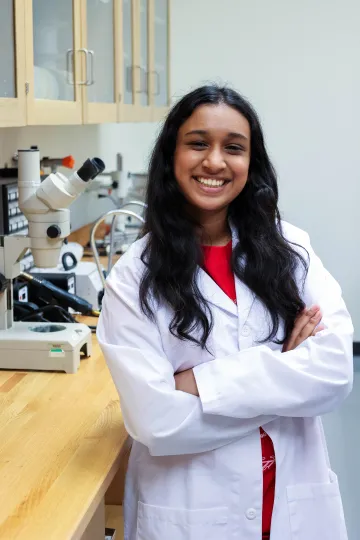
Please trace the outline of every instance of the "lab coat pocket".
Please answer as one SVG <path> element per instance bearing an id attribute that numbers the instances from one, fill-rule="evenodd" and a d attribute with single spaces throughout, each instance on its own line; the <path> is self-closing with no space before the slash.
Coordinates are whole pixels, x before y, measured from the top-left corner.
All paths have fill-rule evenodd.
<path id="1" fill-rule="evenodd" d="M 192 510 L 154 506 L 143 503 L 139 501 L 138 506 L 137 533 L 136 540 L 226 540 L 227 536 L 227 508 L 215 508 Z"/>
<path id="2" fill-rule="evenodd" d="M 287 496 L 290 518 L 290 523 L 293 540 L 317 540 L 321 538 L 328 540 L 347 540 L 347 535 L 344 515 L 338 483 L 336 475 L 330 471 L 330 483 L 299 484 L 287 487 Z"/>

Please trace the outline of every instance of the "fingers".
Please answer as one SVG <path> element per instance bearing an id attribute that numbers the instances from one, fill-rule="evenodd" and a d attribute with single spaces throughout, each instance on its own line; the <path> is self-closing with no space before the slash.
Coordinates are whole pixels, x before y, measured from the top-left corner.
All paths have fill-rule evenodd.
<path id="1" fill-rule="evenodd" d="M 293 330 L 288 340 L 284 345 L 283 352 L 286 352 L 295 348 L 306 339 L 311 336 L 320 322 L 322 315 L 320 310 L 320 306 L 315 305 L 310 308 L 305 308 L 298 316 L 295 321 Z"/>
<path id="2" fill-rule="evenodd" d="M 319 332 L 320 332 L 326 328 L 324 324 L 319 324 L 315 329 L 312 334 L 312 336 L 314 336 Z"/>
<path id="3" fill-rule="evenodd" d="M 322 313 L 321 313 L 320 309 L 316 311 L 314 315 L 311 314 L 315 312 L 314 311 L 310 311 L 310 312 L 307 316 L 303 317 L 302 316 L 303 321 L 302 325 L 298 332 L 298 338 L 307 337 L 309 336 L 309 331 L 311 328 L 311 333 L 316 327 L 319 323 L 322 317 Z"/>
<path id="4" fill-rule="evenodd" d="M 312 335 L 316 328 L 319 324 L 322 318 L 322 314 L 320 310 L 318 310 L 315 315 L 311 317 L 298 334 L 295 340 L 295 348 L 299 345 L 309 337 L 312 336 Z"/>
<path id="5" fill-rule="evenodd" d="M 319 310 L 319 306 L 315 305 L 310 308 L 306 308 L 299 314 L 295 320 L 294 326 L 290 336 L 286 343 L 284 344 L 283 351 L 284 352 L 291 350 L 296 347 L 295 343 L 300 333 L 304 327 L 309 321 Z"/>

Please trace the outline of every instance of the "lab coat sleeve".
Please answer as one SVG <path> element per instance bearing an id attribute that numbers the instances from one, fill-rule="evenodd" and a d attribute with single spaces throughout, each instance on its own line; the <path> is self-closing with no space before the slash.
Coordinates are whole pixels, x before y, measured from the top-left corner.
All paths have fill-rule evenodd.
<path id="1" fill-rule="evenodd" d="M 303 299 L 307 306 L 318 304 L 321 308 L 326 329 L 309 338 L 294 350 L 284 353 L 278 350 L 272 350 L 265 344 L 252 347 L 223 358 L 217 358 L 206 364 L 195 366 L 194 372 L 204 413 L 245 419 L 265 414 L 292 417 L 312 417 L 332 411 L 346 398 L 352 389 L 353 375 L 353 361 L 352 348 L 353 328 L 351 320 L 342 297 L 341 289 L 335 280 L 325 269 L 311 247 L 308 235 L 302 231 L 301 245 L 309 252 L 309 268 L 303 291 Z"/>
<path id="2" fill-rule="evenodd" d="M 176 390 L 173 367 L 164 354 L 161 342 L 161 337 L 156 322 L 152 322 L 140 311 L 138 295 L 139 289 L 139 277 L 132 266 L 120 260 L 109 276 L 102 305 L 102 310 L 97 329 L 97 337 L 119 394 L 125 426 L 130 436 L 148 447 L 151 454 L 155 456 L 198 453 L 212 450 L 230 443 L 247 435 L 262 426 L 273 420 L 276 416 L 263 416 L 242 420 L 204 414 L 198 397 Z"/>

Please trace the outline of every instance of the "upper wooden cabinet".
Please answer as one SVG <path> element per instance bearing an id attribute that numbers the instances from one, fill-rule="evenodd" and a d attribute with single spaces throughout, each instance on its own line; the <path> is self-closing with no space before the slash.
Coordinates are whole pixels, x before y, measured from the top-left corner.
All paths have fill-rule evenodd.
<path id="1" fill-rule="evenodd" d="M 26 124 L 26 118 L 25 95 L 26 91 L 25 82 L 25 56 L 24 23 L 24 0 L 1 0 L 0 19 L 0 70 L 1 74 L 0 81 L 0 125 L 5 127 L 10 126 L 20 126 Z"/>
<path id="2" fill-rule="evenodd" d="M 82 85 L 86 82 L 82 78 L 82 72 L 81 65 L 84 55 L 81 45 L 81 0 L 25 0 L 26 75 L 27 89 L 27 123 L 31 125 L 38 124 L 42 125 L 47 124 L 53 125 L 64 124 L 81 124 L 83 120 L 82 107 Z"/>
<path id="3" fill-rule="evenodd" d="M 122 65 L 121 94 L 120 105 L 120 120 L 125 121 L 154 121 L 162 118 L 168 110 L 170 101 L 169 80 L 169 36 L 170 0 L 122 0 L 122 28 L 120 50 Z"/>
<path id="4" fill-rule="evenodd" d="M 0 84 L 0 126 L 80 124 L 128 121 L 156 121 L 169 109 L 169 0 L 1 0 L 0 37 L 0 66 L 4 75 Z"/>

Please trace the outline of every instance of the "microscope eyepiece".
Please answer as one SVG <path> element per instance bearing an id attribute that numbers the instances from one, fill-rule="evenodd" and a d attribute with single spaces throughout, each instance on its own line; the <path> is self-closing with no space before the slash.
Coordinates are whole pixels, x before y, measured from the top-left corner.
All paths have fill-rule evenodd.
<path id="1" fill-rule="evenodd" d="M 95 178 L 99 174 L 104 171 L 105 165 L 103 161 L 99 158 L 95 157 L 96 158 L 87 159 L 83 164 L 77 171 L 78 176 L 85 182 L 87 182 Z"/>

